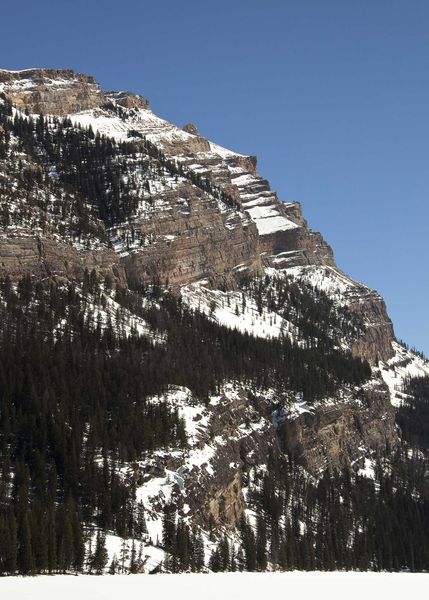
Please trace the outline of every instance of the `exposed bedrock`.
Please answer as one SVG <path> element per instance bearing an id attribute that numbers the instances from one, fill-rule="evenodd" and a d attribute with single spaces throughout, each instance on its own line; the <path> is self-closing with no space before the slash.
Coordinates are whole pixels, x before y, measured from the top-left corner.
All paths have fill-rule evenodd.
<path id="1" fill-rule="evenodd" d="M 358 315 L 361 320 L 365 323 L 365 330 L 362 336 L 352 344 L 351 349 L 353 355 L 364 358 L 372 365 L 377 364 L 379 360 L 386 361 L 394 355 L 392 343 L 394 340 L 394 334 L 393 325 L 387 313 L 386 306 L 382 298 L 371 290 L 367 295 L 363 294 L 361 298 L 355 303 L 352 302 L 349 307 L 352 312 Z"/>
<path id="2" fill-rule="evenodd" d="M 21 237 L 6 237 L 0 236 L 0 276 L 8 275 L 13 281 L 17 281 L 27 274 L 31 274 L 37 278 L 51 277 L 81 280 L 86 269 L 91 272 L 94 268 L 100 277 L 108 275 L 115 281 L 125 284 L 125 272 L 120 264 L 118 255 L 112 250 L 105 248 L 94 250 L 78 250 L 74 247 L 57 239 L 25 236 Z"/>
<path id="3" fill-rule="evenodd" d="M 45 114 L 64 115 L 94 108 L 99 106 L 104 102 L 105 97 L 95 79 L 86 75 L 75 73 L 70 70 L 30 69 L 31 70 L 16 72 L 0 71 L 0 86 L 5 83 L 5 91 L 6 95 L 18 110 L 27 111 L 33 114 Z"/>
<path id="4" fill-rule="evenodd" d="M 261 272 L 258 234 L 254 225 L 250 220 L 243 220 L 237 212 L 221 213 L 216 202 L 190 186 L 186 186 L 179 193 L 170 192 L 169 197 L 170 210 L 154 213 L 150 219 L 136 219 L 134 225 L 149 242 L 121 259 L 129 281 L 145 284 L 156 276 L 164 283 L 167 279 L 170 286 L 178 286 L 203 279 L 208 279 L 212 285 L 230 289 L 235 287 L 237 281 L 243 273 L 251 275 Z M 186 205 L 180 204 L 184 196 L 186 200 Z"/>
<path id="5" fill-rule="evenodd" d="M 282 435 L 287 449 L 308 471 L 316 475 L 328 468 L 334 470 L 356 465 L 356 461 L 371 453 L 385 453 L 394 448 L 399 442 L 399 436 L 395 424 L 395 416 L 387 388 L 381 384 L 374 389 L 362 391 L 356 400 L 349 402 L 336 401 L 335 404 L 321 405 L 312 413 L 305 413 L 293 420 L 286 420 L 282 426 Z"/>
<path id="6" fill-rule="evenodd" d="M 266 412 L 266 404 L 251 403 L 246 392 L 243 388 L 234 399 L 225 399 L 212 408 L 209 438 L 215 446 L 215 452 L 211 462 L 212 469 L 210 473 L 191 480 L 187 483 L 188 501 L 196 520 L 206 527 L 213 523 L 229 528 L 237 527 L 243 516 L 246 506 L 243 491 L 245 473 L 252 466 L 265 464 L 270 450 L 279 450 L 277 435 L 274 428 L 269 420 L 262 419 L 259 411 Z"/>

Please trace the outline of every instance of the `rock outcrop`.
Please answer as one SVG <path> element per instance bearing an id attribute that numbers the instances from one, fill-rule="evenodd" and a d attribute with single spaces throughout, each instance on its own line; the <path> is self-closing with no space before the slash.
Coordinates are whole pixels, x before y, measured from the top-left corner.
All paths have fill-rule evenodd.
<path id="1" fill-rule="evenodd" d="M 169 211 L 154 213 L 149 220 L 136 218 L 134 225 L 141 237 L 152 242 L 123 256 L 121 260 L 129 280 L 138 283 L 146 283 L 156 276 L 163 282 L 167 280 L 170 286 L 176 287 L 203 279 L 208 279 L 214 287 L 219 286 L 228 289 L 234 288 L 237 278 L 245 272 L 248 276 L 261 272 L 261 265 L 257 232 L 253 223 L 248 219 L 242 219 L 238 213 L 226 214 L 222 213 L 216 201 L 194 187 L 185 184 L 174 191 L 168 192 L 163 198 L 168 200 Z"/>
<path id="2" fill-rule="evenodd" d="M 289 453 L 310 472 L 316 476 L 328 468 L 332 470 L 341 470 L 351 465 L 360 466 L 360 459 L 367 455 L 368 449 L 376 455 L 383 455 L 396 447 L 399 442 L 399 435 L 395 425 L 395 416 L 388 391 L 380 381 L 373 388 L 361 391 L 355 399 L 346 402 L 336 401 L 335 404 L 320 405 L 314 410 L 310 410 L 293 419 L 286 419 L 281 428 L 281 434 Z"/>
<path id="3" fill-rule="evenodd" d="M 31 69 L 17 72 L 13 72 L 0 70 L 0 92 L 3 91 L 13 104 L 19 110 L 33 114 L 51 114 L 60 116 L 65 114 L 78 112 L 95 108 L 101 105 L 106 99 L 94 77 L 76 73 L 71 70 Z"/>
<path id="4" fill-rule="evenodd" d="M 170 502 L 179 515 L 208 532 L 214 528 L 233 531 L 247 515 L 246 490 L 251 489 L 251 474 L 265 472 L 269 456 L 292 456 L 300 472 L 305 470 L 317 479 L 324 471 L 357 470 L 368 456 L 385 455 L 400 443 L 392 402 L 395 370 L 406 368 L 397 348 L 397 360 L 392 362 L 394 331 L 381 296 L 337 269 L 332 249 L 320 233 L 310 230 L 299 203 L 283 203 L 258 172 L 256 158 L 232 152 L 204 138 L 192 123 L 180 129 L 154 115 L 146 98 L 127 92 L 103 92 L 93 78 L 68 71 L 37 69 L 17 72 L 0 71 L 0 89 L 19 112 L 69 117 L 60 129 L 79 139 L 65 149 L 85 150 L 87 159 L 95 145 L 106 142 L 90 131 L 112 138 L 87 171 L 79 172 L 79 160 L 72 165 L 79 177 L 72 177 L 55 152 L 45 152 L 42 122 L 38 120 L 33 146 L 16 127 L 0 151 L 0 278 L 8 275 L 15 284 L 28 272 L 36 279 L 82 282 L 86 272 L 95 271 L 99 282 L 107 278 L 114 284 L 101 286 L 99 306 L 95 294 L 86 307 L 85 319 L 99 327 L 107 326 L 151 340 L 145 348 L 169 348 L 170 331 L 157 294 L 129 295 L 114 286 L 137 289 L 156 281 L 182 298 L 180 306 L 198 310 L 216 323 L 262 338 L 262 342 L 221 332 L 231 345 L 216 384 L 218 396 L 193 397 L 191 390 L 162 382 L 164 398 L 143 396 L 142 403 L 166 404 L 176 410 L 183 438 L 173 452 L 169 447 L 132 453 L 133 464 L 121 465 L 120 473 L 143 503 L 146 517 L 153 525 L 152 542 L 159 536 L 162 513 Z M 243 367 L 245 383 L 235 374 L 227 381 L 232 354 L 248 344 L 259 356 L 276 358 L 285 351 L 285 374 L 257 384 Z M 311 386 L 302 385 L 320 353 L 326 350 Z M 88 180 L 102 191 L 98 196 L 79 184 Z M 351 358 L 349 353 L 369 362 L 373 371 Z M 155 326 L 157 310 L 165 328 Z M 162 352 L 153 360 L 156 372 Z M 283 311 L 282 302 L 289 302 L 291 310 Z M 349 366 L 354 378 L 343 377 Z M 314 329 L 304 327 L 313 317 Z M 51 134 L 58 122 L 51 119 Z M 298 286 L 284 281 L 291 276 Z M 330 371 L 330 360 L 339 369 Z M 323 388 L 324 376 L 330 385 Z M 78 125 L 89 129 L 76 131 Z"/>
<path id="5" fill-rule="evenodd" d="M 95 250 L 79 250 L 75 247 L 54 237 L 7 236 L 1 235 L 0 240 L 0 277 L 9 276 L 13 282 L 19 281 L 24 275 L 29 273 L 37 278 L 45 278 L 49 277 L 67 280 L 82 280 L 86 268 L 90 272 L 94 269 L 101 279 L 109 275 L 112 280 L 125 285 L 126 281 L 124 268 L 120 263 L 118 255 L 112 250 L 107 248 L 99 248 Z"/>
<path id="6" fill-rule="evenodd" d="M 309 229 L 298 203 L 281 203 L 267 181 L 258 175 L 256 157 L 242 155 L 222 148 L 201 136 L 195 126 L 190 124 L 180 129 L 153 114 L 146 99 L 128 92 L 103 93 L 94 78 L 64 70 L 34 69 L 17 72 L 0 71 L 0 88 L 18 109 L 29 112 L 69 116 L 74 122 L 92 126 L 93 130 L 120 140 L 147 138 L 161 150 L 166 158 L 174 161 L 194 177 L 186 186 L 182 183 L 157 193 L 166 208 L 161 211 L 139 212 L 132 219 L 133 232 L 138 231 L 140 245 L 115 245 L 115 235 L 129 227 L 129 223 L 119 223 L 111 231 L 113 245 L 119 256 L 118 260 L 129 281 L 146 283 L 156 272 L 160 279 L 176 287 L 200 280 L 209 280 L 212 285 L 233 290 L 238 278 L 259 273 L 263 267 L 270 267 L 286 273 L 297 267 L 336 267 L 331 248 L 320 234 Z M 392 356 L 393 329 L 381 297 L 350 279 L 351 285 L 343 300 L 365 325 L 363 334 L 353 345 L 352 352 L 375 364 L 379 359 L 386 360 Z M 195 177 L 226 194 L 235 205 L 235 209 L 222 207 L 210 193 L 204 192 L 195 184 Z M 69 260 L 53 260 L 54 270 L 65 271 L 58 264 Z M 31 264 L 25 253 L 21 265 Z"/>
<path id="7" fill-rule="evenodd" d="M 119 92 L 111 92 L 106 94 L 108 99 L 121 106 L 127 109 L 149 109 L 149 101 L 142 96 L 125 91 Z"/>

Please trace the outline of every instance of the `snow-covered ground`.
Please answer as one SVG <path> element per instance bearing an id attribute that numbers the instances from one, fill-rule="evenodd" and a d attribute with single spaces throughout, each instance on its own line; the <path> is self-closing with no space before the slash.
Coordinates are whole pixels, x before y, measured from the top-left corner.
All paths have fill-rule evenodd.
<path id="1" fill-rule="evenodd" d="M 365 290 L 369 293 L 371 290 L 359 282 L 357 282 L 334 267 L 317 265 L 311 265 L 309 266 L 303 266 L 293 267 L 286 269 L 286 274 L 312 286 L 324 292 L 335 302 L 339 305 L 347 304 L 350 296 L 359 291 Z M 276 274 L 277 269 L 266 269 L 271 274 Z"/>
<path id="2" fill-rule="evenodd" d="M 159 600 L 173 599 L 180 600 L 232 598 L 239 600 L 257 600 L 276 597 L 327 600 L 345 599 L 356 600 L 379 598 L 402 599 L 411 595 L 424 594 L 429 582 L 428 574 L 392 573 L 320 572 L 289 572 L 285 573 L 232 573 L 161 575 L 69 576 L 9 577 L 0 580 L 0 597 L 16 600 L 70 600 L 116 600 L 120 598 L 155 598 Z"/>
<path id="3" fill-rule="evenodd" d="M 429 376 L 429 361 L 425 360 L 410 350 L 405 348 L 397 342 L 393 342 L 393 349 L 395 353 L 393 357 L 384 363 L 380 361 L 380 372 L 383 379 L 388 386 L 390 391 L 392 404 L 397 407 L 401 405 L 403 400 L 408 396 L 402 392 L 403 385 L 407 378 L 412 378 Z"/>
<path id="4" fill-rule="evenodd" d="M 283 231 L 296 228 L 299 226 L 279 213 L 278 207 L 274 204 L 269 206 L 255 206 L 252 208 L 246 208 L 247 213 L 249 214 L 256 225 L 260 235 L 267 235 L 279 231 Z"/>
<path id="5" fill-rule="evenodd" d="M 247 295 L 243 304 L 243 294 L 239 292 L 224 292 L 210 289 L 204 286 L 203 281 L 182 287 L 181 292 L 183 302 L 193 309 L 201 312 L 220 325 L 262 338 L 277 338 L 281 335 L 289 336 L 292 340 L 298 338 L 298 331 L 294 325 L 277 314 L 264 307 L 259 312 L 255 301 Z"/>

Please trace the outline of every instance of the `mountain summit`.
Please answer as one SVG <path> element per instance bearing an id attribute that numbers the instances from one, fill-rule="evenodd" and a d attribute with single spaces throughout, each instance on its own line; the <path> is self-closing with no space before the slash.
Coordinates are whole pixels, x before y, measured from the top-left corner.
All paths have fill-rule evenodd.
<path id="1" fill-rule="evenodd" d="M 192 123 L 180 128 L 154 115 L 146 98 L 127 92 L 104 92 L 93 78 L 68 70 L 32 69 L 16 72 L 0 70 L 0 226 L 1 328 L 0 497 L 0 566 L 2 573 L 83 570 L 103 572 L 108 555 L 111 572 L 299 568 L 428 569 L 427 438 L 428 362 L 396 340 L 384 303 L 379 294 L 341 272 L 323 235 L 308 228 L 299 203 L 283 203 L 258 172 L 256 158 L 232 152 L 204 138 Z"/>

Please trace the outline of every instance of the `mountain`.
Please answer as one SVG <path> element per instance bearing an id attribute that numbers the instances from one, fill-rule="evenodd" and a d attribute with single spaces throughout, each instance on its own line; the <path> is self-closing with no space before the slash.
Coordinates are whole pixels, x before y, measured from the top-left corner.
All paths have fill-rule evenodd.
<path id="1" fill-rule="evenodd" d="M 397 340 L 382 297 L 340 271 L 323 236 L 309 228 L 299 203 L 283 203 L 258 172 L 256 158 L 229 151 L 204 138 L 192 123 L 180 128 L 154 115 L 146 98 L 127 92 L 104 92 L 93 78 L 67 70 L 31 69 L 17 72 L 0 71 L 0 263 L 1 290 L 0 535 L 0 572 L 5 573 L 88 571 L 146 571 L 306 569 L 425 570 L 429 566 L 428 453 L 429 363 Z"/>

